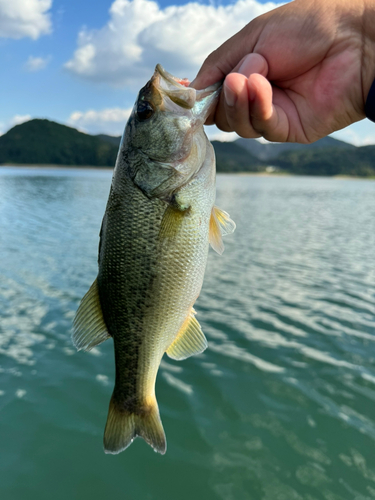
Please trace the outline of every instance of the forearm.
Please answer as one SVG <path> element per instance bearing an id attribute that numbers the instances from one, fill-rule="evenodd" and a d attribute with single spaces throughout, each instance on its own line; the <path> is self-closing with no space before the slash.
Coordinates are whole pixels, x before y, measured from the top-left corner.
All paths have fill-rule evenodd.
<path id="1" fill-rule="evenodd" d="M 365 0 L 364 4 L 363 23 L 363 39 L 362 62 L 361 66 L 362 70 L 362 80 L 363 98 L 365 103 L 371 86 L 375 79 L 375 0 Z"/>

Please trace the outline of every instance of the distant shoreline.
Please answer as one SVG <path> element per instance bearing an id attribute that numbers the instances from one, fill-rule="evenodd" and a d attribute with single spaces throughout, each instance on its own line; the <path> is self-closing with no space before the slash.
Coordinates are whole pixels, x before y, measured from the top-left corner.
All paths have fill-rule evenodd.
<path id="1" fill-rule="evenodd" d="M 45 164 L 38 165 L 22 164 L 4 164 L 0 165 L 0 169 L 3 168 L 38 169 L 69 169 L 92 170 L 113 170 L 114 167 L 106 166 L 92 166 L 88 165 L 86 166 L 78 165 L 80 166 L 72 165 L 67 165 Z"/>
<path id="2" fill-rule="evenodd" d="M 355 180 L 375 180 L 375 176 L 366 177 L 342 175 L 330 176 L 316 175 L 302 175 L 285 172 L 216 172 L 217 175 L 231 175 L 242 176 L 265 177 L 309 177 L 313 178 L 321 177 L 342 180 L 348 179 Z M 70 169 L 88 171 L 109 171 L 114 169 L 114 167 L 99 166 L 81 166 L 67 165 L 45 164 L 41 165 L 19 164 L 8 164 L 4 165 L 0 165 L 0 172 L 2 168 L 9 168 L 29 170 L 43 169 L 60 170 L 68 170 Z"/>

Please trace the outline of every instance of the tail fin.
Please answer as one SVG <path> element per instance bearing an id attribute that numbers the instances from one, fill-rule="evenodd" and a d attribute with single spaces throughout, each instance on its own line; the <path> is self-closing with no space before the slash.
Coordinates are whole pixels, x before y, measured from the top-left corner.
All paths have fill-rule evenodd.
<path id="1" fill-rule="evenodd" d="M 104 447 L 105 453 L 113 454 L 117 454 L 126 449 L 133 441 L 138 436 L 142 437 L 155 451 L 165 455 L 166 449 L 166 439 L 163 427 L 160 419 L 158 407 L 156 400 L 153 405 L 150 405 L 141 409 L 137 412 L 130 412 L 126 410 L 119 409 L 112 395 L 109 407 L 108 417 L 104 434 Z"/>

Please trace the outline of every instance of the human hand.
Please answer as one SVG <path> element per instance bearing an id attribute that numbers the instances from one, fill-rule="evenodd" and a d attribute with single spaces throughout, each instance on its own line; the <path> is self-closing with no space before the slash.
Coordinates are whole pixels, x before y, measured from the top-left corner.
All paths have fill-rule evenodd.
<path id="1" fill-rule="evenodd" d="M 215 123 L 222 131 L 234 131 L 246 138 L 264 137 L 270 141 L 310 143 L 365 117 L 364 108 L 367 95 L 375 76 L 375 0 L 296 0 L 255 19 L 210 55 L 205 61 L 192 85 L 199 90 L 225 78 L 221 97 L 215 110 L 206 123 Z"/>

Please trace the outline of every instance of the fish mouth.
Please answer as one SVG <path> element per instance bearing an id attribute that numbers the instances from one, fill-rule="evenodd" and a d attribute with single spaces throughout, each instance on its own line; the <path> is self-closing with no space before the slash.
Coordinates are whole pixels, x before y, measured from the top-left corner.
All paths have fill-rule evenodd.
<path id="1" fill-rule="evenodd" d="M 154 72 L 159 73 L 159 74 L 163 79 L 173 85 L 175 85 L 179 87 L 189 87 L 190 83 L 188 79 L 187 78 L 181 79 L 178 78 L 174 76 L 165 70 L 161 65 L 162 64 L 157 64 Z"/>
<path id="2" fill-rule="evenodd" d="M 190 82 L 187 78 L 179 79 L 168 72 L 159 64 L 157 64 L 153 78 L 154 84 L 162 95 L 169 97 L 170 100 L 180 108 L 190 110 L 193 116 L 200 121 L 204 121 L 210 113 L 219 96 L 222 86 L 222 82 L 219 82 L 205 89 L 197 90 L 189 86 Z M 164 101 L 165 109 L 168 110 L 168 103 Z"/>

